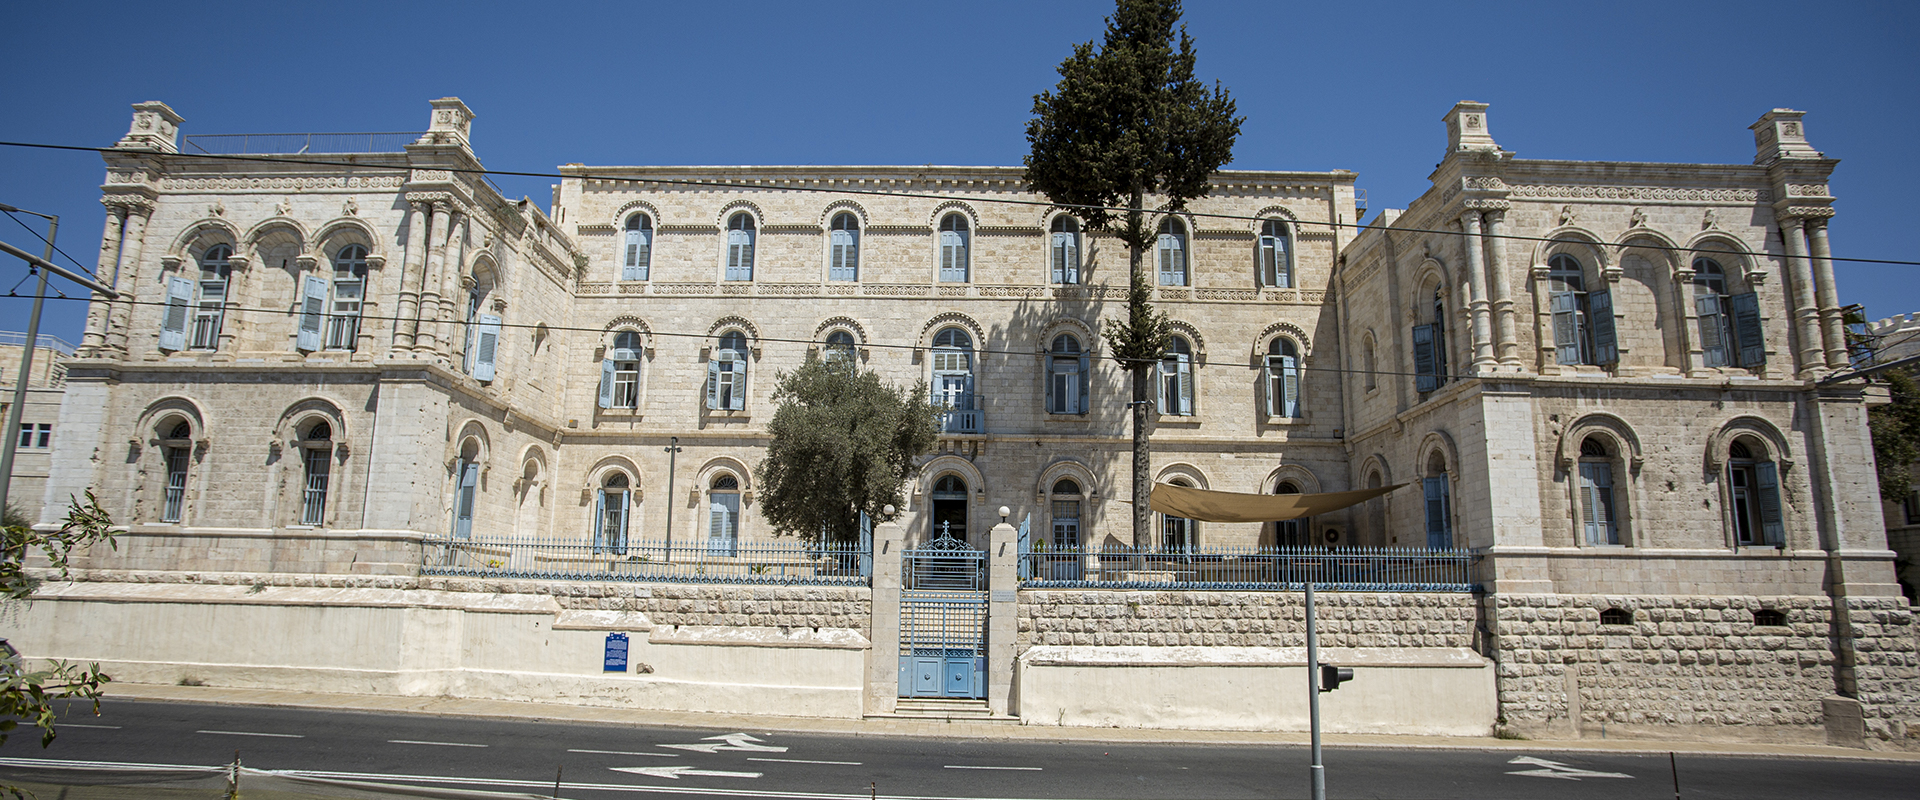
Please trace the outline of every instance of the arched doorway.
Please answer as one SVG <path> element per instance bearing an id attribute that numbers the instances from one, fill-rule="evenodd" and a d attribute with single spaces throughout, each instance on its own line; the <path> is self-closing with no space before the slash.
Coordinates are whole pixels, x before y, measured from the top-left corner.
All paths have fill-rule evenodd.
<path id="1" fill-rule="evenodd" d="M 1289 548 L 1305 547 L 1310 545 L 1311 518 L 1305 517 L 1291 520 L 1276 522 L 1274 542 L 1276 547 Z M 1282 481 L 1276 485 L 1273 493 L 1277 495 L 1301 494 L 1299 486 L 1291 481 Z"/>
<path id="2" fill-rule="evenodd" d="M 948 474 L 937 480 L 930 495 L 932 512 L 929 539 L 951 538 L 964 543 L 968 540 L 967 533 L 968 488 L 964 480 L 958 475 Z"/>

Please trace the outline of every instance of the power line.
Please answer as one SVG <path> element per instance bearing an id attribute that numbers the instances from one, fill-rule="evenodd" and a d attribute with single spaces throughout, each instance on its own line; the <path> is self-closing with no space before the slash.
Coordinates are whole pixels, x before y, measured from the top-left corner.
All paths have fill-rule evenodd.
<path id="1" fill-rule="evenodd" d="M 687 179 L 645 178 L 585 173 L 572 174 L 468 168 L 435 165 L 436 170 L 464 174 L 552 179 L 656 184 L 761 191 L 777 191 L 944 200 L 952 200 L 956 195 L 879 189 L 824 188 Z M 188 154 L 95 147 L 0 141 L 0 146 L 145 156 L 163 159 L 206 159 L 393 171 L 395 165 L 367 164 L 319 159 L 219 154 Z M 1044 200 L 1023 200 L 1008 198 L 974 198 L 975 202 L 1081 210 L 1132 211 L 1126 207 L 1055 203 Z M 1784 255 L 1728 250 L 1690 248 L 1638 241 L 1633 248 L 1683 253 L 1785 258 Z M 1481 237 L 1517 241 L 1555 243 L 1588 243 L 1583 240 L 1510 234 L 1493 235 L 1482 231 Z M 1920 267 L 1920 261 L 1827 256 L 1828 261 Z M 1263 221 L 1266 217 L 1181 210 L 1179 214 L 1189 217 L 1243 221 Z M 1328 221 L 1288 219 L 1292 224 L 1368 230 L 1376 225 Z M 1457 231 L 1392 226 L 1381 230 L 1454 236 L 1464 235 Z M 1161 213 L 1155 209 L 1142 209 L 1147 214 Z"/>
<path id="2" fill-rule="evenodd" d="M 86 274 L 97 278 L 92 269 L 87 267 L 59 247 L 47 241 L 45 236 L 21 220 L 12 211 L 5 211 L 6 214 L 42 242 L 51 245 L 53 250 L 63 256 Z"/>

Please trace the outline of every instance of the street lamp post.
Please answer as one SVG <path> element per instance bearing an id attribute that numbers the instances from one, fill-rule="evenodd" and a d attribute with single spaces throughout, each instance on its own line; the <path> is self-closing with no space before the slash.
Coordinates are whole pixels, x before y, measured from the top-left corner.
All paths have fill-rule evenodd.
<path id="1" fill-rule="evenodd" d="M 671 542 L 672 534 L 673 492 L 677 454 L 684 449 L 678 445 L 678 436 L 670 437 L 670 445 L 663 449 L 669 454 L 669 478 L 666 499 L 666 527 L 665 538 L 666 552 L 665 557 L 667 561 L 672 561 Z"/>
<path id="2" fill-rule="evenodd" d="M 4 509 L 10 500 L 10 484 L 19 438 L 19 432 L 47 286 L 48 282 L 47 271 L 35 268 L 38 278 L 17 380 L 4 431 L 6 440 L 0 447 L 0 509 Z M 50 262 L 55 252 L 54 244 L 59 220 L 58 216 L 38 213 L 0 204 L 0 209 L 10 212 L 26 213 L 45 218 L 49 223 L 43 260 Z"/>

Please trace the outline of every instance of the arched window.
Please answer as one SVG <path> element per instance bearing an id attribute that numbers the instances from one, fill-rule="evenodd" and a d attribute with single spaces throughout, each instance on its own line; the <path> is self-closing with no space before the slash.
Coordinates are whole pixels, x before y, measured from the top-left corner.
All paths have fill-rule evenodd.
<path id="1" fill-rule="evenodd" d="M 486 382 L 494 379 L 502 321 L 500 316 L 484 313 L 487 299 L 494 287 L 494 279 L 491 271 L 479 265 L 473 272 L 466 311 L 465 338 L 463 345 L 464 363 L 467 371 L 475 380 Z"/>
<path id="2" fill-rule="evenodd" d="M 1049 494 L 1048 512 L 1051 522 L 1051 535 L 1046 545 L 1051 554 L 1045 557 L 1041 576 L 1053 580 L 1082 580 L 1084 572 L 1084 563 L 1079 552 L 1082 547 L 1082 494 L 1080 485 L 1072 479 L 1063 478 L 1055 482 Z"/>
<path id="3" fill-rule="evenodd" d="M 721 336 L 709 365 L 709 373 L 707 385 L 707 408 L 713 410 L 743 410 L 747 389 L 747 375 L 748 357 L 746 337 L 740 330 L 731 330 Z"/>
<path id="4" fill-rule="evenodd" d="M 932 402 L 946 413 L 942 428 L 947 432 L 978 432 L 978 415 L 975 411 L 972 348 L 971 337 L 959 327 L 949 327 L 938 332 L 932 343 Z"/>
<path id="5" fill-rule="evenodd" d="M 326 420 L 313 422 L 299 442 L 303 451 L 304 484 L 299 525 L 318 526 L 324 524 L 329 485 L 331 458 L 333 454 L 332 429 Z"/>
<path id="6" fill-rule="evenodd" d="M 729 219 L 727 227 L 727 247 L 725 281 L 752 281 L 753 277 L 756 224 L 753 216 L 746 212 L 737 212 Z"/>
<path id="7" fill-rule="evenodd" d="M 1784 546 L 1784 525 L 1777 464 L 1770 459 L 1764 445 L 1743 436 L 1733 441 L 1729 447 L 1727 464 L 1729 501 L 1735 541 L 1737 545 Z"/>
<path id="8" fill-rule="evenodd" d="M 1290 288 L 1294 286 L 1293 268 L 1286 223 L 1278 219 L 1263 220 L 1257 250 L 1257 265 L 1260 285 L 1271 288 Z"/>
<path id="9" fill-rule="evenodd" d="M 1298 354 L 1293 342 L 1283 337 L 1277 337 L 1270 342 L 1266 361 L 1267 383 L 1267 412 L 1270 417 L 1297 418 L 1303 416 L 1300 401 L 1300 383 L 1301 373 Z"/>
<path id="10" fill-rule="evenodd" d="M 1710 258 L 1698 257 L 1692 263 L 1699 341 L 1703 355 L 1703 365 L 1707 367 L 1723 367 L 1735 365 L 1739 349 L 1731 324 L 1729 309 L 1726 273 L 1718 262 Z"/>
<path id="11" fill-rule="evenodd" d="M 857 218 L 852 212 L 840 212 L 831 219 L 829 235 L 829 281 L 858 281 L 860 231 Z"/>
<path id="12" fill-rule="evenodd" d="M 454 510 L 454 534 L 456 538 L 470 538 L 472 531 L 480 468 L 479 459 L 480 450 L 476 442 L 469 440 L 463 445 L 460 457 L 456 464 Z"/>
<path id="13" fill-rule="evenodd" d="M 827 336 L 822 357 L 829 362 L 853 365 L 857 363 L 856 350 L 857 344 L 852 334 L 845 330 L 835 330 Z"/>
<path id="14" fill-rule="evenodd" d="M 1178 553 L 1191 551 L 1198 546 L 1197 531 L 1197 524 L 1193 519 L 1162 514 L 1162 551 L 1172 553 Z M 1176 478 L 1169 481 L 1170 485 L 1191 488 L 1191 483 L 1183 478 Z"/>
<path id="15" fill-rule="evenodd" d="M 360 244 L 351 244 L 339 249 L 333 260 L 332 301 L 328 319 L 325 349 L 353 351 L 356 347 L 367 275 L 367 249 Z"/>
<path id="16" fill-rule="evenodd" d="M 1570 255 L 1561 252 L 1548 260 L 1548 283 L 1550 307 L 1553 323 L 1556 362 L 1563 365 L 1586 364 L 1604 365 L 1617 362 L 1617 346 L 1610 292 L 1603 290 L 1588 292 L 1585 287 L 1585 275 L 1581 263 Z"/>
<path id="17" fill-rule="evenodd" d="M 1080 240 L 1081 226 L 1079 221 L 1071 216 L 1059 215 L 1054 218 L 1051 224 L 1051 238 L 1050 253 L 1051 279 L 1053 283 L 1070 285 L 1080 283 Z"/>
<path id="18" fill-rule="evenodd" d="M 1430 550 L 1446 550 L 1453 548 L 1453 537 L 1451 528 L 1450 483 L 1445 458 L 1438 452 L 1434 452 L 1429 459 L 1426 476 L 1423 483 L 1427 545 Z"/>
<path id="19" fill-rule="evenodd" d="M 966 217 L 958 213 L 950 213 L 942 219 L 939 228 L 939 251 L 940 255 L 939 282 L 967 282 L 969 278 L 969 241 L 970 227 Z"/>
<path id="20" fill-rule="evenodd" d="M 603 359 L 599 398 L 599 408 L 637 409 L 640 381 L 642 350 L 640 333 L 630 330 L 623 330 L 615 332 Z"/>
<path id="21" fill-rule="evenodd" d="M 165 482 L 163 486 L 163 500 L 159 522 L 178 523 L 182 521 L 192 442 L 192 427 L 187 421 L 176 418 L 160 425 L 160 448 L 164 462 Z"/>
<path id="22" fill-rule="evenodd" d="M 649 279 L 652 240 L 653 236 L 653 223 L 649 216 L 643 213 L 636 213 L 626 218 L 621 263 L 621 281 L 643 281 Z"/>
<path id="23" fill-rule="evenodd" d="M 939 478 L 935 483 L 930 494 L 931 506 L 931 539 L 949 538 L 961 542 L 966 542 L 968 538 L 968 488 L 966 483 L 959 475 L 947 474 Z"/>
<path id="24" fill-rule="evenodd" d="M 193 350 L 216 350 L 223 322 L 224 310 L 230 279 L 232 248 L 224 243 L 207 248 L 200 258 L 200 268 L 191 344 Z"/>
<path id="25" fill-rule="evenodd" d="M 1305 517 L 1275 522 L 1275 546 L 1280 547 L 1298 548 L 1311 546 L 1311 518 Z M 1296 483 L 1284 480 L 1276 484 L 1273 494 L 1279 495 L 1300 494 L 1301 490 Z"/>
<path id="26" fill-rule="evenodd" d="M 1579 507 L 1586 543 L 1590 545 L 1617 545 L 1622 543 L 1617 518 L 1612 457 L 1604 442 L 1594 436 L 1589 436 L 1581 442 L 1578 469 Z"/>
<path id="27" fill-rule="evenodd" d="M 1159 284 L 1167 286 L 1188 286 L 1187 236 L 1185 227 L 1177 218 L 1169 216 L 1159 225 L 1156 251 L 1158 260 Z"/>
<path id="28" fill-rule="evenodd" d="M 1377 389 L 1377 366 L 1375 342 L 1371 334 L 1367 334 L 1363 342 L 1364 388 L 1369 391 Z"/>
<path id="29" fill-rule="evenodd" d="M 709 526 L 708 551 L 710 555 L 733 556 L 737 551 L 740 529 L 741 494 L 738 479 L 730 474 L 721 474 L 712 481 L 709 492 Z"/>
<path id="30" fill-rule="evenodd" d="M 593 544 L 593 554 L 608 552 L 618 555 L 626 554 L 630 502 L 630 484 L 628 476 L 622 472 L 615 471 L 605 477 L 597 493 L 596 511 Z"/>
<path id="31" fill-rule="evenodd" d="M 1424 393 L 1435 391 L 1442 385 L 1450 381 L 1447 345 L 1445 331 L 1445 297 L 1443 288 L 1436 287 L 1432 295 L 1430 323 L 1412 326 L 1412 338 L 1417 392 Z"/>
<path id="32" fill-rule="evenodd" d="M 1160 365 L 1160 383 L 1158 395 L 1158 410 L 1161 415 L 1190 416 L 1194 413 L 1194 380 L 1192 347 L 1184 337 L 1174 336 L 1168 338 L 1166 350 Z"/>
<path id="33" fill-rule="evenodd" d="M 1088 411 L 1089 374 L 1090 360 L 1077 338 L 1069 334 L 1060 334 L 1053 339 L 1047 359 L 1047 411 L 1052 414 L 1082 414 Z"/>

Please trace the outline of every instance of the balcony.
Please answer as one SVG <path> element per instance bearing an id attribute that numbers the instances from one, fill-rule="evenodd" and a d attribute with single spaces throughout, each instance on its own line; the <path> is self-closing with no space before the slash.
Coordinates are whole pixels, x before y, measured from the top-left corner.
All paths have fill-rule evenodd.
<path id="1" fill-rule="evenodd" d="M 939 416 L 940 432 L 946 434 L 984 434 L 984 413 L 980 399 L 976 395 L 968 394 L 955 397 L 935 397 L 933 401 Z"/>

